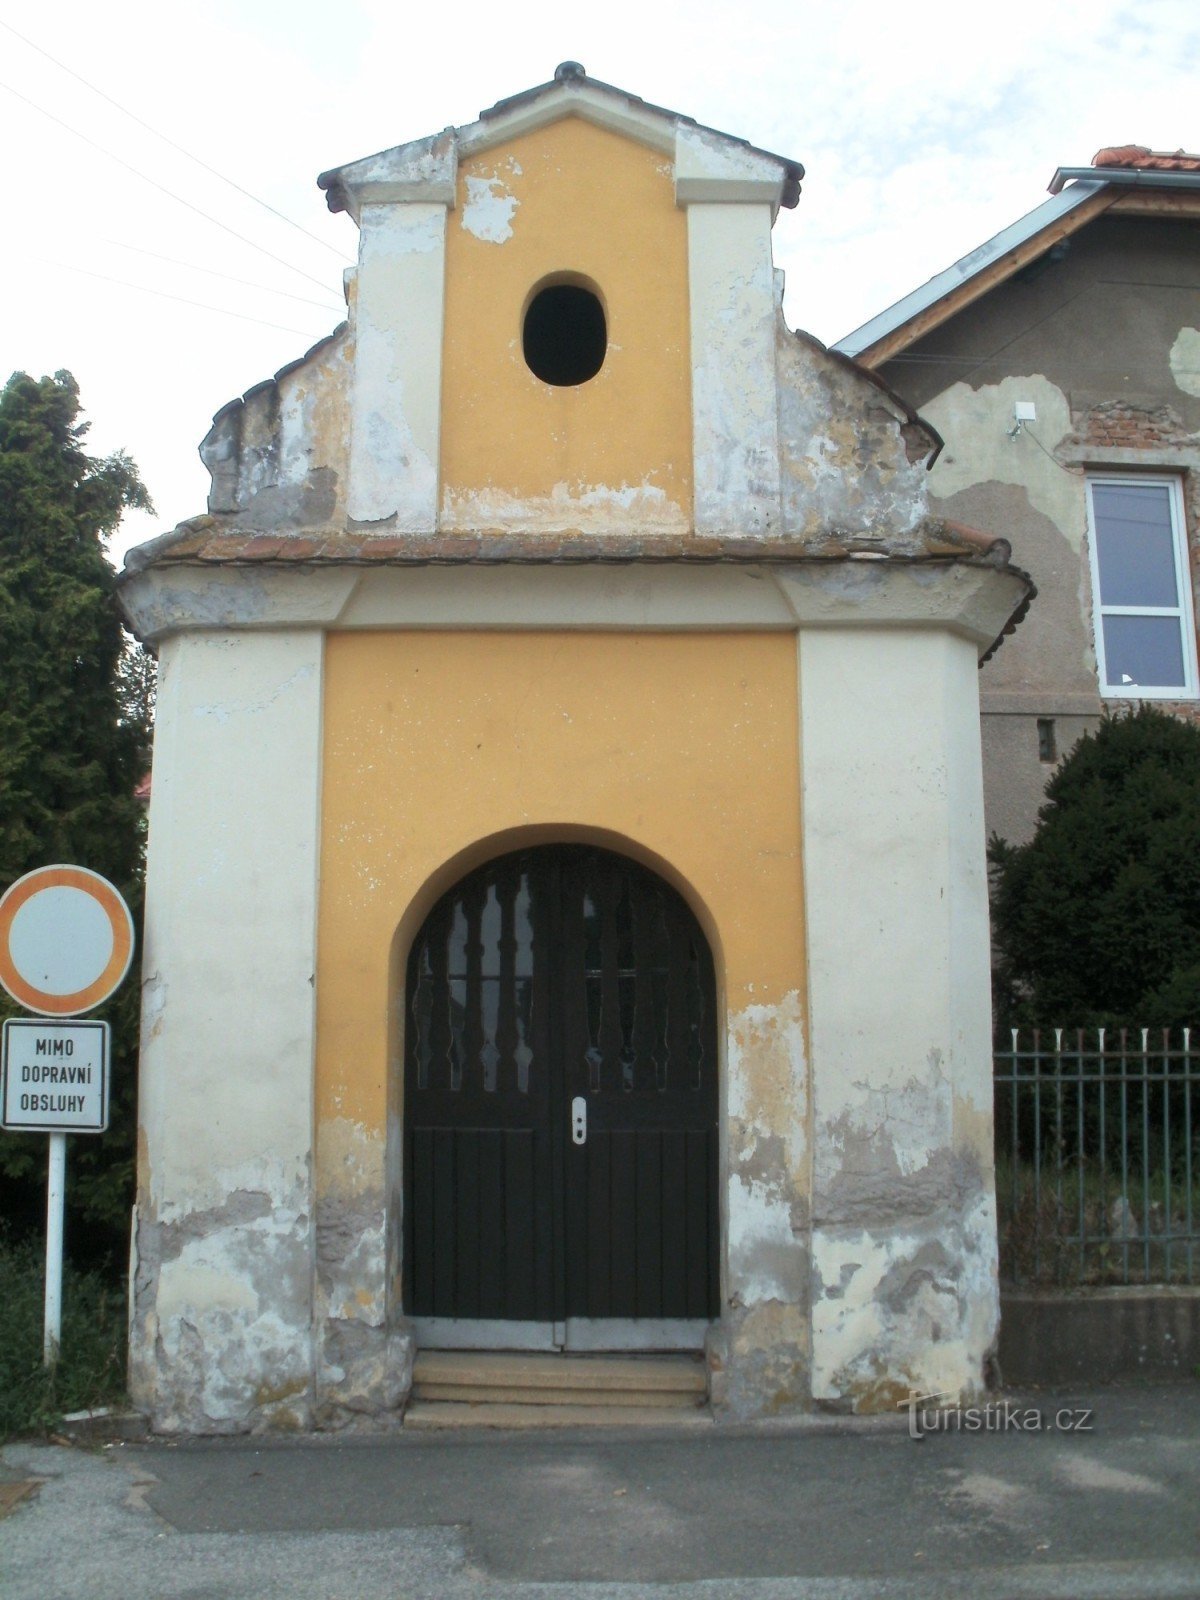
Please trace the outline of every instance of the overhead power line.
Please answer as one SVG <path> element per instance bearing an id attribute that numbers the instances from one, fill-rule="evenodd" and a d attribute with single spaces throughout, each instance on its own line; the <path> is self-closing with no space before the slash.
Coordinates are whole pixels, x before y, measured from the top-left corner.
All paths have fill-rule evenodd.
<path id="1" fill-rule="evenodd" d="M 332 253 L 345 263 L 346 254 L 238 183 L 184 147 L 131 111 L 108 93 L 91 82 L 6 22 L 0 19 L 0 26 L 116 109 L 136 124 L 203 169 Z"/>
<path id="2" fill-rule="evenodd" d="M 314 337 L 310 331 L 276 323 L 147 286 L 134 283 L 71 264 L 50 259 L 34 257 L 29 259 L 41 260 L 42 264 L 77 273 L 133 290 L 249 322 L 262 326 L 299 335 L 310 339 Z"/>
<path id="3" fill-rule="evenodd" d="M 130 164 L 8 84 L 0 82 L 0 89 L 4 90 L 91 147 L 104 154 L 124 169 L 203 218 L 275 262 L 328 292 L 328 285 L 280 257 L 192 203 Z"/>
<path id="4" fill-rule="evenodd" d="M 325 310 L 341 314 L 344 308 L 329 301 L 320 301 L 238 277 L 215 269 L 203 267 L 193 262 L 181 261 L 176 258 L 143 248 L 122 240 L 105 241 L 114 247 L 134 252 L 147 257 L 263 292 L 291 299 L 303 304 L 317 306 Z"/>

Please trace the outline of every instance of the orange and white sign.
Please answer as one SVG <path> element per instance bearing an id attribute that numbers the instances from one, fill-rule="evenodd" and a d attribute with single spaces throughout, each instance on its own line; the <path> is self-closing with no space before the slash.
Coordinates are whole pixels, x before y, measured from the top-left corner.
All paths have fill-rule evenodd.
<path id="1" fill-rule="evenodd" d="M 93 1009 L 112 995 L 128 973 L 135 941 L 132 917 L 121 895 L 108 881 L 88 869 L 71 865 L 54 865 L 36 869 L 16 881 L 0 898 L 0 984 L 19 1005 L 43 1016 L 73 1016 Z"/>

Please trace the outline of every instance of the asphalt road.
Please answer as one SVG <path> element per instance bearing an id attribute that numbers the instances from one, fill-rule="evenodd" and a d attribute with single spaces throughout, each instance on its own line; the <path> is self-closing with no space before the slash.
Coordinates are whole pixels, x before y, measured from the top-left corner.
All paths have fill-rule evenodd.
<path id="1" fill-rule="evenodd" d="M 1200 1597 L 1200 1385 L 1177 1385 L 1029 1399 L 1047 1419 L 1064 1407 L 1093 1411 L 1085 1429 L 934 1434 L 915 1444 L 901 1427 L 826 1426 L 790 1431 L 409 1435 L 114 1445 L 98 1449 L 13 1444 L 0 1452 L 0 1476 L 42 1482 L 0 1525 L 0 1594 L 7 1600 L 282 1600 L 566 1600 L 638 1600 L 732 1596 L 755 1600 L 921 1600 Z"/>

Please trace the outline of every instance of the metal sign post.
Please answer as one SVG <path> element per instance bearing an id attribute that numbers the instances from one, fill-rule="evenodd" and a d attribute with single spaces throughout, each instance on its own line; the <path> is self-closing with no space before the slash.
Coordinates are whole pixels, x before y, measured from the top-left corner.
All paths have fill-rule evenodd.
<path id="1" fill-rule="evenodd" d="M 61 1343 L 62 1277 L 66 1163 L 66 1135 L 60 1132 L 49 1134 L 46 1239 L 46 1261 L 43 1357 L 47 1368 L 56 1366 Z"/>
<path id="2" fill-rule="evenodd" d="M 38 1015 L 5 1020 L 0 1051 L 0 1127 L 14 1131 L 41 1131 L 49 1134 L 47 1201 L 44 1360 L 49 1369 L 56 1365 L 61 1341 L 63 1247 L 67 1132 L 100 1133 L 108 1123 L 110 1032 L 107 1022 L 67 1020 L 100 1005 L 114 993 L 128 972 L 133 950 L 133 922 L 127 906 L 112 884 L 85 868 L 58 864 L 25 874 L 0 897 L 0 985 L 22 1006 Z"/>

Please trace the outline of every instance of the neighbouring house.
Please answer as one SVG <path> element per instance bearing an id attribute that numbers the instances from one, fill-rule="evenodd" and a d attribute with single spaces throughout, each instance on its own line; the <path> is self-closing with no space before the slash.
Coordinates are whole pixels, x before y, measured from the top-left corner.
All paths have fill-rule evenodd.
<path id="1" fill-rule="evenodd" d="M 1017 560 L 1035 580 L 1040 598 L 1026 626 L 984 669 L 980 683 L 988 826 L 1015 843 L 1031 835 L 1046 779 L 1057 761 L 1106 709 L 1148 698 L 1186 717 L 1198 715 L 1196 596 L 1200 523 L 1200 156 L 1128 146 L 1098 151 L 1090 167 L 1059 169 L 1049 187 L 1052 198 L 837 344 L 921 409 L 947 440 L 928 480 L 932 503 L 942 515 L 1004 530 Z"/>
<path id="2" fill-rule="evenodd" d="M 328 203 L 360 229 L 345 324 L 292 365 L 219 412 L 201 450 L 213 478 L 209 511 L 128 556 L 122 602 L 160 664 L 146 899 L 138 1198 L 134 1233 L 130 1392 L 164 1432 L 397 1421 L 410 1396 L 415 1351 L 697 1351 L 717 1417 L 755 1416 L 807 1407 L 890 1408 L 913 1389 L 963 1395 L 980 1389 L 997 1326 L 987 914 L 977 664 L 1023 616 L 1032 588 L 1003 539 L 930 511 L 925 486 L 938 435 L 881 381 L 784 326 L 770 228 L 798 198 L 801 167 L 563 66 L 550 81 L 446 131 L 324 173 Z"/>

